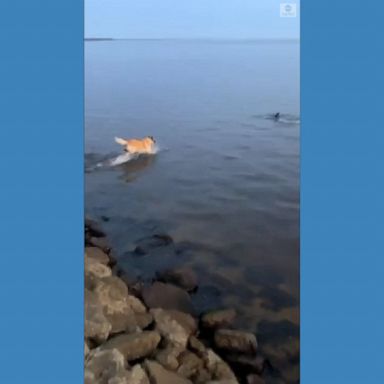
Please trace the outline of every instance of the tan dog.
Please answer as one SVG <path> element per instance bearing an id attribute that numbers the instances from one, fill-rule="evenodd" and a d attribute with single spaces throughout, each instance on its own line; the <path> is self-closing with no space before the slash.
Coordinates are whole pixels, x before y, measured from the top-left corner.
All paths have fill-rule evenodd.
<path id="1" fill-rule="evenodd" d="M 115 142 L 125 147 L 124 150 L 132 154 L 150 154 L 154 152 L 155 141 L 156 142 L 152 136 L 148 136 L 142 139 L 132 139 L 128 140 L 115 137 Z"/>

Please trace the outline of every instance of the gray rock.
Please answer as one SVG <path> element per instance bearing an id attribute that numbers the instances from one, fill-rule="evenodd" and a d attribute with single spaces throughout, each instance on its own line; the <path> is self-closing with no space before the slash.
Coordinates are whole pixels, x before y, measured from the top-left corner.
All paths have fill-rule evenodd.
<path id="1" fill-rule="evenodd" d="M 206 368 L 202 368 L 198 370 L 198 372 L 194 375 L 193 380 L 193 382 L 197 384 L 205 384 L 211 380 L 211 375 L 207 369 Z"/>
<path id="2" fill-rule="evenodd" d="M 179 360 L 180 365 L 176 372 L 185 378 L 191 379 L 194 377 L 198 376 L 199 372 L 204 368 L 204 364 L 203 360 L 198 357 L 197 355 L 189 351 L 185 351 L 180 355 Z"/>
<path id="3" fill-rule="evenodd" d="M 93 259 L 86 257 L 84 261 L 84 270 L 86 278 L 89 277 L 98 279 L 111 276 L 113 274 L 112 273 L 111 269 L 107 266 Z"/>
<path id="4" fill-rule="evenodd" d="M 119 351 L 115 349 L 107 350 L 101 350 L 97 348 L 90 353 L 89 357 L 86 361 L 84 367 L 86 375 L 85 376 L 93 377 L 98 381 L 94 381 L 98 384 L 109 384 L 110 379 L 114 378 L 118 374 L 125 371 L 126 367 L 126 363 L 123 355 Z"/>
<path id="5" fill-rule="evenodd" d="M 155 321 L 156 327 L 160 334 L 167 340 L 169 344 L 180 347 L 185 348 L 187 344 L 189 336 L 195 332 L 197 328 L 197 324 L 194 318 L 190 315 L 179 311 L 173 310 L 164 310 L 159 308 L 150 310 L 150 312 L 153 316 Z"/>
<path id="6" fill-rule="evenodd" d="M 153 322 L 153 316 L 149 313 L 128 313 L 130 314 L 122 313 L 116 313 L 106 316 L 112 325 L 111 334 L 126 332 L 128 333 L 132 333 L 140 331 L 146 328 Z"/>
<path id="7" fill-rule="evenodd" d="M 189 292 L 196 290 L 197 286 L 197 279 L 196 275 L 192 269 L 185 267 L 177 268 L 170 269 L 157 273 L 156 276 L 157 280 L 167 283 L 173 284 Z"/>
<path id="8" fill-rule="evenodd" d="M 108 337 L 112 327 L 110 323 L 104 314 L 102 306 L 98 300 L 96 295 L 92 292 L 85 288 L 85 297 L 84 295 L 85 303 L 85 321 L 84 334 L 85 338 L 93 339 L 96 343 L 100 343 L 106 340 Z"/>
<path id="9" fill-rule="evenodd" d="M 201 318 L 201 322 L 203 327 L 208 328 L 216 328 L 227 327 L 233 324 L 236 317 L 236 311 L 233 309 L 224 309 L 218 310 L 208 312 L 204 314 Z"/>
<path id="10" fill-rule="evenodd" d="M 145 329 L 151 325 L 153 321 L 153 316 L 149 312 L 141 313 L 136 312 L 135 315 L 136 321 L 139 328 L 144 329 Z"/>
<path id="11" fill-rule="evenodd" d="M 110 276 L 98 280 L 96 285 L 94 291 L 99 300 L 99 302 L 103 305 L 104 311 L 106 315 L 117 313 L 125 313 L 127 314 L 131 312 L 130 307 L 127 302 L 128 294 L 128 288 L 122 280 L 115 276 Z"/>
<path id="12" fill-rule="evenodd" d="M 105 237 L 106 235 L 105 233 L 99 224 L 94 220 L 88 217 L 86 217 L 85 220 L 85 229 L 91 236 L 98 237 Z"/>
<path id="13" fill-rule="evenodd" d="M 138 333 L 128 334 L 124 334 L 118 335 L 110 339 L 100 347 L 102 350 L 115 349 L 121 352 L 126 360 L 130 361 L 149 356 L 153 353 L 160 341 L 161 337 L 159 333 L 155 331 L 144 331 Z"/>
<path id="14" fill-rule="evenodd" d="M 259 355 L 254 356 L 238 354 L 230 354 L 225 356 L 225 360 L 237 371 L 252 373 L 261 374 L 265 367 L 265 359 L 263 356 Z"/>
<path id="15" fill-rule="evenodd" d="M 86 369 L 84 371 L 84 384 L 96 384 L 97 382 L 95 377 L 93 373 Z"/>
<path id="16" fill-rule="evenodd" d="M 105 265 L 108 265 L 110 262 L 109 256 L 105 253 L 99 248 L 95 247 L 86 247 L 85 250 L 85 257 L 88 258 L 92 259 L 95 261 Z"/>
<path id="17" fill-rule="evenodd" d="M 127 286 L 121 279 L 115 276 L 111 276 L 104 278 L 95 281 L 93 290 L 99 301 L 102 304 L 104 313 L 112 326 L 111 333 L 118 333 L 124 331 L 132 332 L 142 328 L 141 323 L 145 323 L 146 327 L 152 320 L 151 315 L 146 315 L 146 309 L 139 299 L 129 295 Z"/>
<path id="18" fill-rule="evenodd" d="M 190 349 L 198 354 L 198 356 L 203 357 L 206 352 L 206 348 L 204 344 L 194 336 L 190 336 L 188 344 Z"/>
<path id="19" fill-rule="evenodd" d="M 139 364 L 137 364 L 129 371 L 121 371 L 114 377 L 108 381 L 108 384 L 150 384 L 149 379 L 146 373 Z"/>
<path id="20" fill-rule="evenodd" d="M 134 313 L 146 313 L 146 308 L 142 302 L 139 299 L 132 295 L 129 295 L 127 299 L 128 304 Z"/>
<path id="21" fill-rule="evenodd" d="M 194 309 L 189 294 L 180 288 L 170 284 L 166 284 L 161 282 L 155 282 L 150 286 L 144 287 L 142 291 L 142 296 L 145 304 L 150 308 L 161 308 L 169 310 L 172 309 L 192 314 L 194 313 Z"/>
<path id="22" fill-rule="evenodd" d="M 90 351 L 90 349 L 86 340 L 84 340 L 84 358 L 86 358 Z"/>
<path id="23" fill-rule="evenodd" d="M 179 366 L 178 358 L 181 353 L 183 350 L 182 348 L 173 346 L 168 346 L 164 349 L 160 350 L 157 352 L 155 357 L 158 362 L 164 367 L 169 370 L 176 370 Z"/>
<path id="24" fill-rule="evenodd" d="M 215 344 L 217 348 L 233 352 L 238 352 L 248 354 L 255 354 L 257 350 L 257 343 L 256 336 L 252 333 L 242 331 L 225 329 L 220 329 L 215 332 L 214 339 Z"/>
<path id="25" fill-rule="evenodd" d="M 235 384 L 238 383 L 236 377 L 231 369 L 228 364 L 223 361 L 213 350 L 207 349 L 204 360 L 205 362 L 205 366 L 212 375 L 212 379 L 221 382 L 226 382 Z"/>
<path id="26" fill-rule="evenodd" d="M 90 237 L 89 241 L 88 239 L 89 245 L 91 245 L 99 248 L 106 253 L 109 254 L 111 250 L 111 248 L 108 241 L 106 237 Z"/>
<path id="27" fill-rule="evenodd" d="M 167 370 L 158 363 L 147 359 L 144 363 L 150 378 L 152 384 L 192 384 L 191 380 L 186 379 L 179 375 L 171 371 Z"/>

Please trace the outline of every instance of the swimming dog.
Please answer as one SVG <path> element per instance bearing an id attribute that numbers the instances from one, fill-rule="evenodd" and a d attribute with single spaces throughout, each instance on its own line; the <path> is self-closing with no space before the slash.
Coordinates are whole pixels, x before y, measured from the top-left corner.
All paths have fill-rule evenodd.
<path id="1" fill-rule="evenodd" d="M 142 139 L 132 139 L 128 140 L 116 137 L 115 138 L 116 143 L 117 143 L 123 146 L 125 151 L 132 154 L 150 154 L 154 152 L 154 147 L 156 142 L 154 138 L 152 136 L 148 136 Z"/>

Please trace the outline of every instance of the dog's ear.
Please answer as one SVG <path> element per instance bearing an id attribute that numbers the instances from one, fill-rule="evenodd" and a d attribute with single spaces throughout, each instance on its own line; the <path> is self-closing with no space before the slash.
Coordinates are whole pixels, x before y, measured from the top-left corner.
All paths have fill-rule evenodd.
<path id="1" fill-rule="evenodd" d="M 150 139 L 154 142 L 155 142 L 155 140 L 153 136 L 149 136 Z"/>

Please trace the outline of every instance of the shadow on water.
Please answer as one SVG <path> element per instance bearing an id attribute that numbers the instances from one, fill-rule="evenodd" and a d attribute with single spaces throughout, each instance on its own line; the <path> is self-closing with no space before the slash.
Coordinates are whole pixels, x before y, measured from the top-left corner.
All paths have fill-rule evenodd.
<path id="1" fill-rule="evenodd" d="M 115 164 L 112 163 L 125 155 L 118 155 L 115 153 L 111 153 L 106 155 L 102 155 L 97 153 L 86 153 L 85 156 L 85 172 L 90 173 L 101 170 L 112 169 L 117 169 L 122 172 L 120 179 L 126 182 L 131 182 L 137 179 L 137 177 L 155 162 L 156 156 L 154 155 L 140 155 L 140 156 L 128 159 L 124 162 Z"/>
<path id="2" fill-rule="evenodd" d="M 142 155 L 140 156 L 118 166 L 118 167 L 122 172 L 121 179 L 128 183 L 133 181 L 137 179 L 137 177 L 149 167 L 155 163 L 156 157 L 155 155 Z"/>

